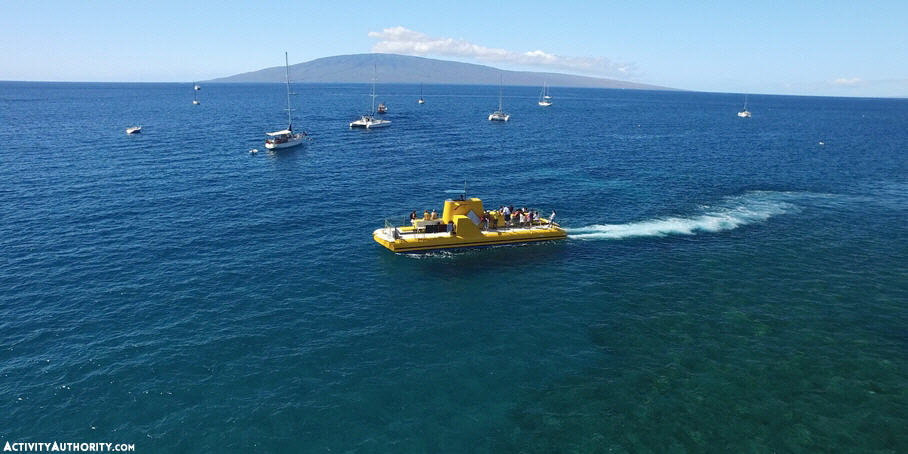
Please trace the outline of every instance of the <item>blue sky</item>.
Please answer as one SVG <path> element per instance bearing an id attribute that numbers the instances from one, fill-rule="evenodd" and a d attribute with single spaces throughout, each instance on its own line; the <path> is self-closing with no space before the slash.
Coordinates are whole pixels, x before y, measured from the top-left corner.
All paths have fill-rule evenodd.
<path id="1" fill-rule="evenodd" d="M 602 76 L 687 89 L 708 91 L 856 96 L 908 96 L 908 1 L 851 2 L 567 2 L 503 1 L 453 2 L 386 2 L 378 9 L 356 2 L 134 2 L 0 1 L 0 80 L 111 81 L 182 81 L 201 80 L 279 65 L 284 49 L 290 52 L 291 64 L 326 56 L 392 49 L 412 54 L 480 63 L 507 69 L 545 70 Z"/>

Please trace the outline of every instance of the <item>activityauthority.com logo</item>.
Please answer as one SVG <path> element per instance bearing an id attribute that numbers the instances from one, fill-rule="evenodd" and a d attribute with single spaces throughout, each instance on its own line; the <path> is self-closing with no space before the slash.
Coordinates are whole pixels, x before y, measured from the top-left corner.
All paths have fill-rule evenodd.
<path id="1" fill-rule="evenodd" d="M 3 448 L 4 452 L 135 452 L 135 444 L 119 443 L 91 442 L 62 442 L 16 442 L 12 443 L 7 441 Z"/>

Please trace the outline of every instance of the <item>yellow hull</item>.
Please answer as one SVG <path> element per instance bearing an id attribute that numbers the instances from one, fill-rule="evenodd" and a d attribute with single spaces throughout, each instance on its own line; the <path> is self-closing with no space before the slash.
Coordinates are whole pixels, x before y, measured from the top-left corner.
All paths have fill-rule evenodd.
<path id="1" fill-rule="evenodd" d="M 377 229 L 373 234 L 374 240 L 388 249 L 396 253 L 424 252 L 434 250 L 485 247 L 499 245 L 527 243 L 565 239 L 567 233 L 556 224 L 552 226 L 536 226 L 532 228 L 520 228 L 474 232 L 470 235 L 461 235 L 446 233 L 426 234 L 410 233 L 413 229 L 406 227 L 398 229 L 399 235 L 395 238 L 393 232 L 394 228 Z"/>

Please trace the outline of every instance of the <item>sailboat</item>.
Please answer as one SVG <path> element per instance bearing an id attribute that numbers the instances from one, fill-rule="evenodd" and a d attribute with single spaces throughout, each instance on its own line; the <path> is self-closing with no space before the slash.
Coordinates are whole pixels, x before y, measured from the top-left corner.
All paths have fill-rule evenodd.
<path id="1" fill-rule="evenodd" d="M 198 99 L 197 98 L 197 94 L 201 87 L 197 84 L 194 84 L 194 94 L 193 105 L 200 105 L 200 103 Z"/>
<path id="2" fill-rule="evenodd" d="M 745 100 L 744 107 L 743 111 L 738 112 L 736 116 L 743 118 L 749 118 L 751 117 L 751 113 L 747 110 L 747 95 L 745 95 Z"/>
<path id="3" fill-rule="evenodd" d="M 288 123 L 288 129 L 265 133 L 269 137 L 265 142 L 265 147 L 270 150 L 290 148 L 298 146 L 302 144 L 306 137 L 306 132 L 294 133 L 292 127 L 292 110 L 290 102 L 291 90 L 290 91 L 289 63 L 287 53 L 285 51 L 285 64 L 287 103 Z"/>
<path id="4" fill-rule="evenodd" d="M 375 109 L 375 66 L 373 66 L 372 91 L 371 96 L 372 102 L 371 113 L 368 115 L 362 115 L 359 119 L 354 121 L 349 124 L 349 128 L 361 128 L 370 129 L 390 126 L 391 121 L 375 117 L 376 110 Z"/>
<path id="5" fill-rule="evenodd" d="M 548 94 L 547 85 L 545 81 L 543 87 L 540 97 L 540 99 L 537 105 L 547 107 L 552 105 L 551 98 Z"/>
<path id="6" fill-rule="evenodd" d="M 510 115 L 504 112 L 502 108 L 502 89 L 501 87 L 502 79 L 500 74 L 499 81 L 499 103 L 498 110 L 492 113 L 488 117 L 489 121 L 501 121 L 508 122 Z"/>
<path id="7" fill-rule="evenodd" d="M 421 83 L 420 88 L 420 97 L 418 101 L 418 104 L 424 104 L 425 102 L 423 96 L 423 86 Z"/>

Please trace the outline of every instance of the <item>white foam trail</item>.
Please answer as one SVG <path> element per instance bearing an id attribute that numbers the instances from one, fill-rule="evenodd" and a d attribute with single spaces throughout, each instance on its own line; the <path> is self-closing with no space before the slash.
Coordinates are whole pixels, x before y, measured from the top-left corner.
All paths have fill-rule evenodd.
<path id="1" fill-rule="evenodd" d="M 688 217 L 668 217 L 624 224 L 606 224 L 567 229 L 570 238 L 587 240 L 600 239 L 620 239 L 634 237 L 663 236 L 675 234 L 680 235 L 691 235 L 701 232 L 715 232 L 731 230 L 744 225 L 762 222 L 773 216 L 796 211 L 797 206 L 784 200 L 792 198 L 793 193 L 761 192 L 753 192 L 742 196 L 727 198 L 721 205 L 710 207 L 702 207 L 703 213 Z"/>

